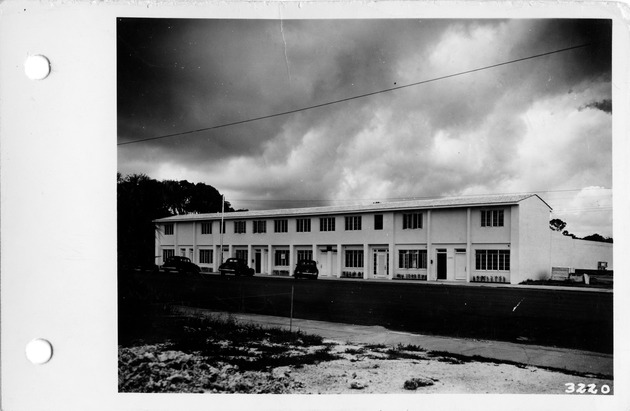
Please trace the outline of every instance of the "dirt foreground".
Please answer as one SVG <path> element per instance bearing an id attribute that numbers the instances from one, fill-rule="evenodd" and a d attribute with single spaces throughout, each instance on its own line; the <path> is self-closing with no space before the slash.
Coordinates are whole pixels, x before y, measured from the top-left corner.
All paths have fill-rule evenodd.
<path id="1" fill-rule="evenodd" d="M 613 381 L 590 375 L 578 376 L 525 365 L 500 363 L 482 360 L 478 361 L 439 352 L 428 352 L 413 346 L 356 345 L 337 341 L 323 340 L 322 344 L 300 347 L 277 347 L 289 364 L 257 370 L 249 370 L 232 362 L 239 356 L 229 356 L 211 365 L 201 353 L 187 353 L 175 350 L 168 344 L 145 345 L 119 349 L 119 392 L 187 392 L 210 393 L 271 393 L 286 394 L 437 393 L 568 394 L 570 390 L 584 390 L 583 394 L 613 393 Z M 247 356 L 254 361 L 257 348 L 249 346 Z M 304 364 L 288 359 L 321 358 Z M 269 350 L 274 343 L 262 341 Z M 217 341 L 219 345 L 228 345 L 227 341 Z"/>

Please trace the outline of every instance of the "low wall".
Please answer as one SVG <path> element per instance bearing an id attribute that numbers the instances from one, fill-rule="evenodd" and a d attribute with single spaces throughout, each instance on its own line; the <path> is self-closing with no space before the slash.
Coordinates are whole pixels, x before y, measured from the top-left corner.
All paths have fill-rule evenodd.
<path id="1" fill-rule="evenodd" d="M 613 270 L 613 244 L 600 242 L 581 240 L 576 239 L 553 232 L 551 240 L 551 267 L 568 267 L 573 271 L 576 269 L 585 269 L 594 270 L 598 269 L 598 262 L 607 262 L 607 270 Z"/>

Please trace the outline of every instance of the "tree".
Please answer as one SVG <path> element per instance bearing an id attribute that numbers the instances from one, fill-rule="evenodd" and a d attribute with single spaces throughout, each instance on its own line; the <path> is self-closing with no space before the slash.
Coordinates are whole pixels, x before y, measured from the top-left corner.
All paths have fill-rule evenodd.
<path id="1" fill-rule="evenodd" d="M 160 182 L 153 179 L 144 174 L 134 174 L 123 177 L 117 172 L 118 254 L 118 267 L 151 266 L 157 262 L 154 249 L 156 230 L 153 220 L 170 216 L 191 213 L 209 213 L 221 211 L 222 196 L 214 187 L 201 183 L 194 184 L 184 180 L 180 181 L 168 180 Z M 229 202 L 225 202 L 225 212 L 234 211 Z"/>
<path id="2" fill-rule="evenodd" d="M 582 238 L 583 240 L 601 242 L 609 243 L 613 243 L 613 239 L 610 237 L 603 237 L 603 236 L 596 233 Z"/>
<path id="3" fill-rule="evenodd" d="M 555 231 L 561 231 L 565 228 L 567 224 L 563 220 L 559 219 L 552 219 L 549 223 L 550 229 L 551 229 Z"/>

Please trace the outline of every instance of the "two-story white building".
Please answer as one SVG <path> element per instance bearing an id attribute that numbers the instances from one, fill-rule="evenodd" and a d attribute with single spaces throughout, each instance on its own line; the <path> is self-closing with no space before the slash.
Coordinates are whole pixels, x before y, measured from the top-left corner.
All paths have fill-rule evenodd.
<path id="1" fill-rule="evenodd" d="M 298 259 L 311 259 L 317 261 L 321 277 L 341 277 L 371 279 L 412 279 L 432 281 L 440 280 L 469 282 L 476 281 L 518 283 L 527 279 L 548 278 L 551 270 L 551 232 L 549 225 L 551 208 L 537 195 L 496 195 L 420 200 L 352 206 L 334 206 L 207 214 L 190 214 L 157 219 L 156 253 L 162 260 L 171 255 L 186 256 L 207 271 L 216 271 L 221 262 L 230 257 L 244 258 L 257 274 L 278 275 L 291 275 Z"/>

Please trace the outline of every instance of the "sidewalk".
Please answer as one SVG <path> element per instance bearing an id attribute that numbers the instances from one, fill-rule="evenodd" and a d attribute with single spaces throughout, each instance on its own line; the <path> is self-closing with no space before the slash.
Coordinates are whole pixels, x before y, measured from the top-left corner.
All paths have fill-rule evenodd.
<path id="1" fill-rule="evenodd" d="M 444 337 L 392 331 L 380 326 L 364 326 L 293 318 L 291 325 L 292 329 L 322 336 L 327 339 L 354 343 L 396 345 L 401 344 L 405 345 L 410 344 L 418 346 L 430 351 L 441 351 L 468 356 L 479 356 L 492 359 L 516 362 L 529 365 L 561 369 L 584 374 L 595 374 L 613 377 L 613 355 L 577 350 L 497 341 Z M 290 318 L 252 314 L 230 313 L 180 306 L 173 306 L 174 312 L 191 315 L 228 315 L 240 322 L 257 324 L 287 329 L 290 325 Z"/>

